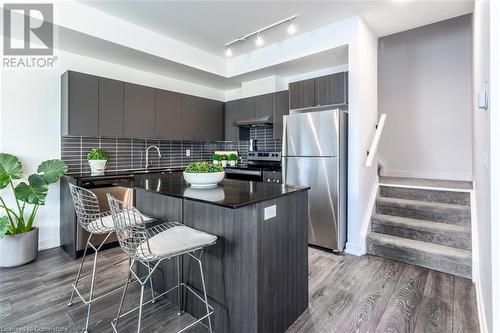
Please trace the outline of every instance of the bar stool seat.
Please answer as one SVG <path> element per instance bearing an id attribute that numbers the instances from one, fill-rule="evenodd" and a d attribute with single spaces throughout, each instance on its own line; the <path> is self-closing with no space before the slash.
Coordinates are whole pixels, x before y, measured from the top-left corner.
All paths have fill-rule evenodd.
<path id="1" fill-rule="evenodd" d="M 216 243 L 217 237 L 213 235 L 191 228 L 177 222 L 167 222 L 147 229 L 148 236 L 148 240 L 141 243 L 137 249 L 137 257 L 146 260 L 154 260 L 160 258 L 169 257 L 188 252 L 191 252 Z"/>
<path id="2" fill-rule="evenodd" d="M 94 233 L 104 234 L 115 231 L 115 228 L 112 215 L 108 212 L 100 213 L 100 217 L 96 219 L 89 222 L 87 226 L 88 231 L 93 229 Z M 148 223 L 154 220 L 154 219 L 144 214 L 140 213 L 141 216 L 145 223 Z"/>

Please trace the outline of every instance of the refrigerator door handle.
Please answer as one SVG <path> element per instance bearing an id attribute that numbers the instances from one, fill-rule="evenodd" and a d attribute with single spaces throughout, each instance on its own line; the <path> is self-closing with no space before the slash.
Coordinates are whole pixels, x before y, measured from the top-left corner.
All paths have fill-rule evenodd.
<path id="1" fill-rule="evenodd" d="M 283 116 L 283 124 L 282 143 L 282 156 L 287 156 L 287 148 L 286 150 L 287 144 L 287 125 L 288 121 L 287 121 L 289 116 L 285 116 L 287 115 Z"/>

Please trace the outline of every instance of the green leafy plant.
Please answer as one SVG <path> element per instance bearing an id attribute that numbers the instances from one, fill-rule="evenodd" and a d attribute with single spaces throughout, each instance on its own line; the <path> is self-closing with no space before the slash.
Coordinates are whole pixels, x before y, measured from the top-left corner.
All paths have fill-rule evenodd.
<path id="1" fill-rule="evenodd" d="M 216 161 L 220 161 L 222 160 L 222 156 L 218 154 L 213 154 L 212 156 L 212 160 Z"/>
<path id="2" fill-rule="evenodd" d="M 106 151 L 100 148 L 92 148 L 87 155 L 87 160 L 107 160 L 108 158 Z"/>
<path id="3" fill-rule="evenodd" d="M 57 182 L 64 173 L 68 170 L 68 166 L 62 161 L 57 159 L 44 161 L 38 166 L 37 173 L 33 174 L 28 177 L 28 183 L 22 181 L 15 186 L 13 180 L 21 179 L 23 175 L 22 164 L 16 156 L 4 153 L 0 153 L 0 190 L 10 187 L 14 195 L 15 204 L 15 208 L 8 207 L 3 197 L 0 194 L 0 208 L 4 211 L 6 215 L 0 217 L 0 239 L 7 234 L 12 235 L 28 232 L 32 230 L 34 221 L 40 205 L 45 205 L 45 199 L 48 193 L 49 184 Z M 27 205 L 31 205 L 32 207 L 29 213 Z"/>
<path id="4" fill-rule="evenodd" d="M 226 161 L 228 160 L 228 156 L 226 155 L 221 155 L 221 160 Z"/>
<path id="5" fill-rule="evenodd" d="M 234 154 L 230 154 L 228 157 L 228 160 L 231 161 L 236 161 L 238 160 L 238 156 L 237 155 L 233 153 Z"/>
<path id="6" fill-rule="evenodd" d="M 195 162 L 191 163 L 186 167 L 185 172 L 190 173 L 210 173 L 223 172 L 224 170 L 222 166 L 217 164 L 211 164 L 207 162 Z"/>

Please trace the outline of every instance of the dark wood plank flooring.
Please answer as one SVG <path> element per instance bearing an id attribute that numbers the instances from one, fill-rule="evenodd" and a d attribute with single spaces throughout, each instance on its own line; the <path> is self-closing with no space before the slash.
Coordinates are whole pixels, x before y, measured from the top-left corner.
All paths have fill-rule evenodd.
<path id="1" fill-rule="evenodd" d="M 323 251 L 309 248 L 309 291 L 310 307 L 289 329 L 289 333 L 306 332 L 479 332 L 474 285 L 469 280 L 434 271 L 373 256 L 358 257 L 347 255 L 336 255 Z M 79 332 L 84 328 L 86 308 L 77 298 L 72 306 L 66 306 L 71 292 L 70 285 L 77 271 L 79 261 L 74 261 L 58 248 L 40 252 L 39 258 L 33 263 L 13 269 L 0 269 L 0 331 L 30 330 L 68 332 Z M 143 316 L 143 332 L 174 332 L 194 319 L 187 314 L 180 317 L 176 315 L 177 307 L 165 299 L 146 307 Z M 127 272 L 127 261 L 119 248 L 103 251 L 99 263 L 100 272 L 97 283 L 97 295 L 122 285 Z M 90 332 L 112 332 L 110 321 L 116 312 L 120 294 L 117 293 L 94 304 Z M 120 332 L 135 332 L 137 316 L 133 315 L 120 321 Z M 125 309 L 135 306 L 139 298 L 139 288 L 134 284 L 125 302 Z M 91 272 L 91 260 L 84 265 L 84 272 Z M 190 332 L 207 332 L 206 328 L 198 326 Z M 88 286 L 88 281 L 82 283 L 83 287 Z"/>

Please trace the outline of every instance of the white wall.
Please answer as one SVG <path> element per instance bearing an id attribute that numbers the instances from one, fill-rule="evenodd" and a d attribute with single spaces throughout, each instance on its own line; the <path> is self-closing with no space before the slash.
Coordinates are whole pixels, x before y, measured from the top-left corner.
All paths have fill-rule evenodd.
<path id="1" fill-rule="evenodd" d="M 472 109 L 472 139 L 473 161 L 473 177 L 475 184 L 477 223 L 478 250 L 475 254 L 478 259 L 478 267 L 477 292 L 479 296 L 480 312 L 480 317 L 483 321 L 484 329 L 487 333 L 492 330 L 492 306 L 491 255 L 491 224 L 490 209 L 491 205 L 490 198 L 490 167 L 488 159 L 490 148 L 490 111 L 480 110 L 477 106 L 477 96 L 480 89 L 490 90 L 489 79 L 489 1 L 476 1 L 473 19 L 473 97 L 471 105 Z M 481 318 L 484 313 L 487 319 Z"/>
<path id="2" fill-rule="evenodd" d="M 471 133 L 470 117 L 472 70 L 472 39 L 470 14 L 381 38 L 379 42 L 379 92 L 379 113 L 387 113 L 387 120 L 380 144 L 380 161 L 383 175 L 408 177 L 466 180 L 472 179 Z"/>
<path id="3" fill-rule="evenodd" d="M 364 166 L 366 158 L 366 152 L 369 148 L 374 134 L 377 121 L 377 39 L 362 20 L 359 20 L 355 31 L 349 44 L 349 123 L 348 130 L 349 134 L 348 163 L 348 241 L 346 245 L 346 252 L 358 255 L 364 254 L 365 244 L 365 237 L 362 233 L 363 220 L 367 210 L 372 210 L 369 206 L 371 193 L 377 178 L 376 166 L 368 168 Z"/>
<path id="4" fill-rule="evenodd" d="M 55 50 L 58 58 L 55 68 L 50 70 L 8 70 L 2 69 L 1 78 L 0 151 L 15 154 L 21 158 L 26 176 L 36 171 L 37 166 L 44 160 L 54 158 L 60 158 L 60 75 L 68 69 L 117 79 L 200 96 L 224 101 L 224 92 L 218 90 L 189 83 L 154 74 L 133 69 L 73 54 Z M 40 227 L 40 249 L 59 246 L 59 194 L 58 185 L 52 185 L 50 189 L 46 204 L 39 212 L 36 225 Z"/>
<path id="5" fill-rule="evenodd" d="M 490 114 L 490 143 L 491 155 L 490 153 L 491 201 L 492 205 L 491 210 L 491 259 L 490 264 L 492 268 L 492 311 L 488 314 L 488 318 L 491 322 L 491 332 L 500 332 L 500 204 L 500 162 L 500 60 L 500 1 L 492 1 L 490 13 L 490 59 L 492 59 L 490 66 L 490 91 L 491 95 L 489 112 Z M 486 11 L 485 15 L 489 14 Z"/>

